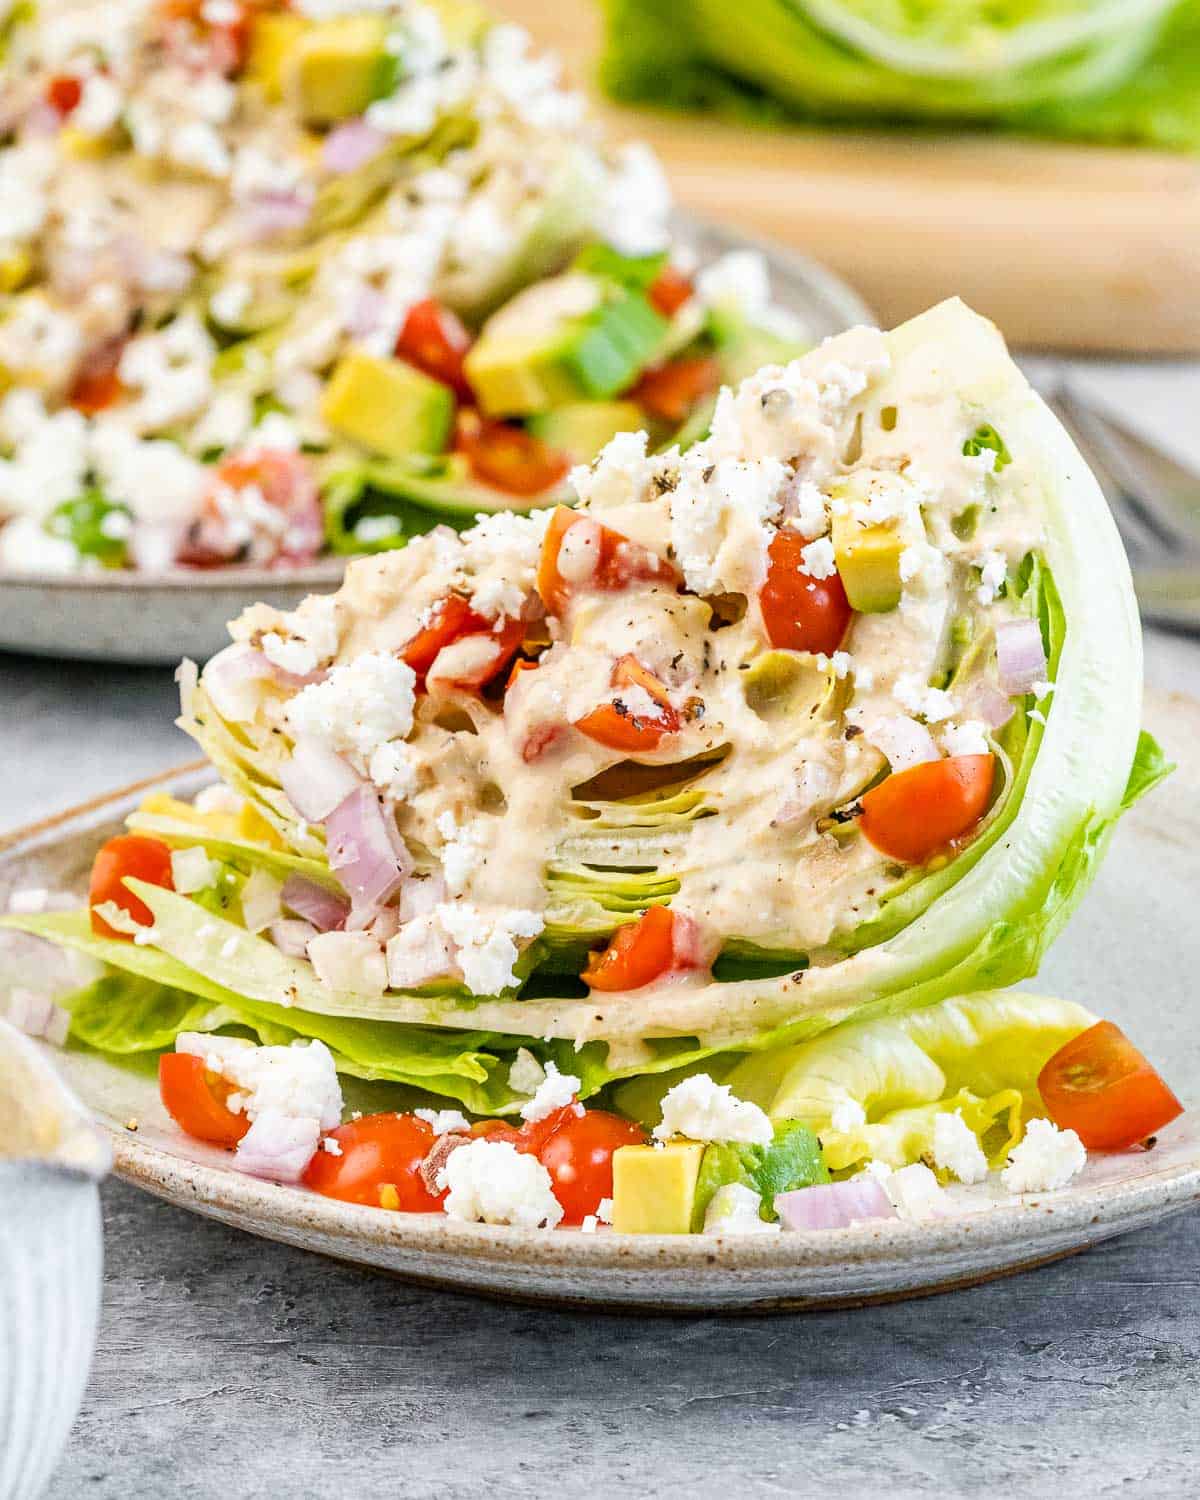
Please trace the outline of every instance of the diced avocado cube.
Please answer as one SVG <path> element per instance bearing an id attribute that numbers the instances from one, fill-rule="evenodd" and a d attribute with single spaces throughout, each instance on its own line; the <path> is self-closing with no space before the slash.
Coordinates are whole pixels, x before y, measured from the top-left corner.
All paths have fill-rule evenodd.
<path id="1" fill-rule="evenodd" d="M 320 402 L 323 421 L 337 434 L 375 453 L 394 458 L 445 450 L 454 421 L 455 399 L 451 389 L 401 361 L 352 351 L 337 364 Z"/>
<path id="2" fill-rule="evenodd" d="M 641 1234 L 684 1234 L 690 1232 L 698 1176 L 706 1147 L 701 1143 L 680 1140 L 659 1148 L 651 1146 L 628 1146 L 620 1148 L 613 1154 L 613 1229 L 619 1232 Z"/>
<path id="3" fill-rule="evenodd" d="M 24 285 L 31 275 L 34 267 L 33 255 L 28 248 L 18 247 L 0 259 L 0 293 L 12 293 Z"/>
<path id="4" fill-rule="evenodd" d="M 285 67 L 300 39 L 311 23 L 301 16 L 290 12 L 279 11 L 259 13 L 254 18 L 246 70 L 246 76 L 259 84 L 269 100 L 279 102 L 283 92 Z"/>
<path id="5" fill-rule="evenodd" d="M 552 447 L 583 463 L 590 462 L 618 433 L 642 430 L 646 424 L 646 419 L 640 407 L 629 401 L 609 402 L 575 402 L 532 416 L 527 424 L 530 432 Z"/>
<path id="6" fill-rule="evenodd" d="M 310 125 L 328 125 L 362 113 L 370 103 L 391 91 L 396 78 L 397 60 L 387 48 L 388 25 L 382 15 L 348 15 L 310 25 L 300 33 L 283 64 L 285 91 L 293 100 L 302 118 Z"/>
<path id="7" fill-rule="evenodd" d="M 836 564 L 849 602 L 854 610 L 864 613 L 884 613 L 896 608 L 901 597 L 900 557 L 905 545 L 895 524 L 863 524 L 847 512 L 833 517 L 832 536 Z"/>
<path id="8" fill-rule="evenodd" d="M 605 400 L 628 389 L 660 348 L 668 326 L 644 296 L 609 286 L 587 273 L 574 272 L 539 283 L 519 294 L 489 319 L 465 361 L 466 374 L 482 409 L 490 416 L 521 416 L 584 400 Z"/>

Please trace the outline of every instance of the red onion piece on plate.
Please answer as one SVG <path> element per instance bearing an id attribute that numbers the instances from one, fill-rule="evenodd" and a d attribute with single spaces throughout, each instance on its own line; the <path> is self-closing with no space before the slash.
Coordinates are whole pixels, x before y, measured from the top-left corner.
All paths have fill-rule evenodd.
<path id="1" fill-rule="evenodd" d="M 385 816 L 377 794 L 367 786 L 360 786 L 331 813 L 326 824 L 329 863 L 352 898 L 352 910 L 347 922 L 348 928 L 365 927 L 377 915 L 380 909 L 398 889 L 411 867 L 407 851 L 393 820 Z"/>
<path id="2" fill-rule="evenodd" d="M 295 1118 L 267 1108 L 260 1113 L 238 1145 L 233 1158 L 233 1165 L 242 1172 L 273 1181 L 291 1183 L 299 1182 L 317 1149 L 321 1134 L 319 1120 Z"/>
<path id="3" fill-rule="evenodd" d="M 331 131 L 322 144 L 321 160 L 325 170 L 338 174 L 352 172 L 373 158 L 387 142 L 386 136 L 360 117 L 348 120 Z"/>
<path id="4" fill-rule="evenodd" d="M 300 875 L 291 874 L 285 882 L 281 892 L 281 901 L 286 908 L 301 917 L 319 933 L 340 929 L 344 924 L 350 911 L 350 903 L 346 897 Z"/>
<path id="5" fill-rule="evenodd" d="M 287 956 L 298 958 L 306 958 L 308 940 L 318 935 L 319 929 L 309 921 L 296 918 L 281 918 L 272 923 L 268 929 L 269 935 L 276 948 Z"/>
<path id="6" fill-rule="evenodd" d="M 360 781 L 353 769 L 322 740 L 311 736 L 301 736 L 296 740 L 291 758 L 279 773 L 280 784 L 299 815 L 307 821 L 322 823 L 360 787 Z"/>
<path id="7" fill-rule="evenodd" d="M 846 1181 L 809 1187 L 775 1195 L 775 1206 L 785 1230 L 802 1231 L 844 1227 L 863 1220 L 897 1218 L 896 1211 L 882 1185 L 876 1178 L 863 1176 Z"/>
<path id="8" fill-rule="evenodd" d="M 1039 623 L 1033 619 L 1004 622 L 996 630 L 997 656 L 1001 687 L 1009 695 L 1025 694 L 1046 677 L 1047 665 Z"/>

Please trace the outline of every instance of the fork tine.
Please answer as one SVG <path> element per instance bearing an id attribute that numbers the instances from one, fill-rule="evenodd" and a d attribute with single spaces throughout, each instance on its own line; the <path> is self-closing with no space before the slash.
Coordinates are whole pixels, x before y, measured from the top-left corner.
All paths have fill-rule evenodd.
<path id="1" fill-rule="evenodd" d="M 1082 429 L 1073 408 L 1064 402 L 1062 388 L 1043 397 L 1074 442 L 1093 473 L 1107 502 L 1131 561 L 1163 561 L 1167 551 L 1158 533 L 1147 527 L 1139 513 L 1128 504 L 1122 488 L 1115 480 L 1090 439 L 1090 435 Z"/>
<path id="2" fill-rule="evenodd" d="M 1060 404 L 1072 416 L 1092 452 L 1096 453 L 1123 493 L 1125 502 L 1174 559 L 1182 552 L 1200 550 L 1200 476 L 1193 475 L 1129 433 L 1068 386 L 1060 392 Z M 1172 503 L 1171 487 L 1182 494 L 1190 491 L 1193 497 L 1190 506 Z M 1136 442 L 1140 451 L 1134 452 Z"/>

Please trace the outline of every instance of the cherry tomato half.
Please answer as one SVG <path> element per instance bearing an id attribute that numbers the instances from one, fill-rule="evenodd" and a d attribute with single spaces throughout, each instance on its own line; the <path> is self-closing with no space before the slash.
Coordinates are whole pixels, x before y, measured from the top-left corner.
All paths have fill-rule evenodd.
<path id="1" fill-rule="evenodd" d="M 604 950 L 592 955 L 581 977 L 591 989 L 608 992 L 632 990 L 644 987 L 672 969 L 675 958 L 674 916 L 668 907 L 652 906 L 635 922 L 619 927 Z"/>
<path id="2" fill-rule="evenodd" d="M 574 591 L 620 592 L 634 581 L 658 582 L 675 586 L 680 582 L 679 575 L 673 566 L 647 549 L 587 516 L 564 507 L 555 510 L 547 529 L 540 557 L 536 585 L 539 594 L 549 613 L 561 615 Z M 562 551 L 568 533 L 573 533 L 568 551 L 573 550 L 579 555 L 568 560 Z"/>
<path id="3" fill-rule="evenodd" d="M 111 901 L 128 913 L 133 920 L 144 926 L 153 926 L 154 917 L 148 906 L 123 884 L 128 876 L 168 890 L 173 889 L 170 848 L 159 840 L 139 835 L 121 835 L 107 841 L 97 853 L 92 867 L 89 900 L 92 932 L 98 936 L 131 942 L 130 935 L 114 930 L 95 910 L 97 906 Z"/>
<path id="4" fill-rule="evenodd" d="M 499 630 L 494 629 L 493 622 L 475 612 L 461 595 L 448 594 L 435 605 L 426 623 L 401 649 L 400 656 L 418 677 L 418 690 L 423 690 L 430 670 L 444 649 L 468 638 L 477 637 L 494 644 L 495 651 L 475 667 L 465 670 L 460 675 L 441 679 L 445 685 L 473 691 L 483 687 L 507 668 L 519 649 L 525 635 L 525 626 L 521 620 L 506 620 Z"/>
<path id="5" fill-rule="evenodd" d="M 892 858 L 910 864 L 921 864 L 946 845 L 968 833 L 981 818 L 987 806 L 994 778 L 994 756 L 986 754 L 958 756 L 923 763 L 893 774 L 863 796 L 860 827 L 873 846 Z"/>
<path id="6" fill-rule="evenodd" d="M 629 394 L 649 415 L 674 426 L 681 424 L 699 400 L 717 391 L 720 385 L 720 365 L 715 358 L 703 356 L 676 360 L 646 372 Z"/>
<path id="7" fill-rule="evenodd" d="M 235 1114 L 227 1108 L 224 1101 L 230 1091 L 207 1073 L 203 1058 L 189 1053 L 163 1053 L 159 1059 L 159 1087 L 161 1100 L 168 1113 L 186 1134 L 196 1139 L 231 1148 L 237 1144 L 250 1128 L 250 1120 L 243 1114 Z"/>
<path id="8" fill-rule="evenodd" d="M 694 295 L 694 287 L 690 278 L 673 266 L 667 264 L 647 289 L 647 296 L 657 311 L 665 317 L 670 318 Z"/>
<path id="9" fill-rule="evenodd" d="M 475 411 L 460 412 L 456 441 L 457 450 L 465 454 L 473 472 L 478 479 L 510 494 L 526 497 L 541 494 L 561 482 L 571 466 L 567 456 L 526 431 L 509 423 L 482 417 Z"/>
<path id="10" fill-rule="evenodd" d="M 463 401 L 470 401 L 474 398 L 464 371 L 464 359 L 471 346 L 471 336 L 457 316 L 434 299 L 426 299 L 415 304 L 409 311 L 395 346 L 395 355 L 452 388 Z"/>
<path id="11" fill-rule="evenodd" d="M 613 1197 L 612 1154 L 622 1146 L 645 1144 L 646 1136 L 639 1127 L 618 1115 L 600 1110 L 588 1110 L 564 1121 L 541 1148 L 539 1158 L 551 1177 L 554 1193 L 564 1210 L 563 1224 L 580 1224 L 585 1216 L 596 1213 L 602 1199 Z"/>
<path id="12" fill-rule="evenodd" d="M 303 1177 L 305 1184 L 319 1193 L 341 1201 L 378 1207 L 387 1206 L 411 1212 L 436 1211 L 444 1195 L 431 1195 L 418 1170 L 437 1139 L 430 1125 L 412 1114 L 379 1113 L 344 1124 L 329 1133 L 341 1148 L 341 1155 L 335 1155 L 322 1148 L 317 1151 Z M 389 1188 L 394 1189 L 395 1197 L 385 1191 Z"/>
<path id="13" fill-rule="evenodd" d="M 83 87 L 81 80 L 74 75 L 54 75 L 46 85 L 45 96 L 47 103 L 61 116 L 65 117 L 71 114 L 78 105 L 82 97 Z"/>
<path id="14" fill-rule="evenodd" d="M 801 553 L 806 544 L 800 534 L 789 526 L 777 532 L 770 545 L 767 577 L 759 595 L 760 607 L 769 642 L 776 648 L 832 655 L 840 646 L 850 622 L 852 611 L 839 575 L 835 573 L 824 580 L 813 579 L 804 569 Z"/>
<path id="15" fill-rule="evenodd" d="M 1061 1128 L 1075 1130 L 1088 1150 L 1121 1150 L 1143 1141 L 1181 1114 L 1183 1106 L 1152 1065 L 1113 1022 L 1100 1021 L 1071 1040 L 1049 1059 L 1038 1076 L 1038 1088 L 1051 1119 Z"/>
<path id="16" fill-rule="evenodd" d="M 648 697 L 654 707 L 652 713 L 645 712 L 634 699 L 632 704 L 618 692 L 612 700 L 601 704 L 575 722 L 575 727 L 590 738 L 610 748 L 630 753 L 649 753 L 655 750 L 665 736 L 678 732 L 681 721 L 662 684 L 635 657 L 627 654 L 619 659 L 614 668 L 612 682 L 615 689 L 633 689 Z"/>

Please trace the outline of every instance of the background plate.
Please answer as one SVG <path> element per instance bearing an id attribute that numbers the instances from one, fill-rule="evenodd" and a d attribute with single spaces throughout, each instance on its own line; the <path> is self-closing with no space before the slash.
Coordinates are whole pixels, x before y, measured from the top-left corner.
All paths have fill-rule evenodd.
<path id="1" fill-rule="evenodd" d="M 0 574 L 0 649 L 99 661 L 174 665 L 184 655 L 203 661 L 227 643 L 226 622 L 260 599 L 284 610 L 294 607 L 308 592 L 337 588 L 345 561 L 330 558 L 305 569 L 289 571 L 228 568 L 150 575 L 127 573 L 77 576 Z M 800 319 L 815 342 L 854 324 L 875 321 L 864 302 L 832 273 L 795 252 L 678 215 L 675 226 L 679 239 L 706 260 L 732 249 L 758 248 L 768 257 L 775 299 Z"/>
<path id="2" fill-rule="evenodd" d="M 337 1203 L 297 1189 L 253 1181 L 230 1169 L 225 1154 L 189 1143 L 164 1116 L 152 1078 L 80 1050 L 54 1054 L 65 1075 L 112 1135 L 117 1173 L 172 1202 L 259 1235 L 431 1283 L 526 1299 L 682 1310 L 780 1309 L 848 1304 L 945 1290 L 1046 1262 L 1200 1202 L 1200 1129 L 1191 1115 L 1164 1131 L 1155 1150 L 1095 1159 L 1067 1190 L 927 1224 L 891 1222 L 800 1235 L 651 1237 L 534 1232 L 457 1223 L 440 1216 L 394 1214 Z M 1069 927 L 1036 987 L 1065 994 L 1118 1021 L 1161 1066 L 1187 1105 L 1200 1104 L 1200 1043 L 1193 1023 L 1193 977 L 1200 968 L 1200 925 L 1194 921 L 1200 856 L 1200 702 L 1155 694 L 1147 701 L 1147 724 L 1183 763 L 1169 784 L 1125 819 L 1085 907 Z M 96 845 L 112 834 L 143 788 L 131 788 L 0 842 L 0 910 L 12 889 L 33 885 L 82 893 Z M 0 990 L 13 983 L 45 984 L 48 964 L 61 966 L 63 984 L 71 982 L 62 955 L 33 940 L 2 932 L 0 939 Z M 209 775 L 195 768 L 152 781 L 188 795 Z"/>

